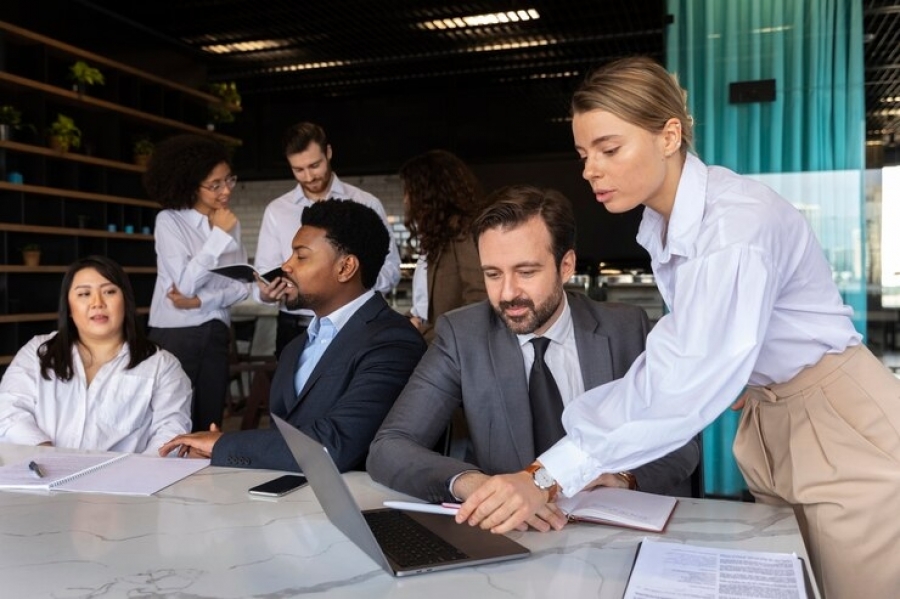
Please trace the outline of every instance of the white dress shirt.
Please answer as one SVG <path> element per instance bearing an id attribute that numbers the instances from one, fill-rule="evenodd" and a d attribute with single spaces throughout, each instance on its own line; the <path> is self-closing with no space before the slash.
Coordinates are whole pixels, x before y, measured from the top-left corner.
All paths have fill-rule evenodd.
<path id="1" fill-rule="evenodd" d="M 562 419 L 568 435 L 538 458 L 570 496 L 601 473 L 630 470 L 679 448 L 735 402 L 747 384 L 784 383 L 828 353 L 839 353 L 862 340 L 850 321 L 852 309 L 844 304 L 832 279 L 832 271 L 809 225 L 794 207 L 767 186 L 720 167 L 708 167 L 690 153 L 683 169 L 667 229 L 663 216 L 646 207 L 637 238 L 650 254 L 655 278 L 670 312 L 659 321 L 649 335 L 646 348 L 623 378 L 590 390 L 567 406 Z"/>
<path id="2" fill-rule="evenodd" d="M 292 254 L 292 241 L 302 222 L 302 213 L 305 208 L 312 205 L 313 201 L 305 196 L 301 185 L 297 184 L 292 190 L 270 202 L 264 212 L 254 259 L 255 268 L 260 272 L 266 272 L 282 265 Z M 390 293 L 400 280 L 400 257 L 382 203 L 374 196 L 354 186 L 343 182 L 333 173 L 331 187 L 326 198 L 349 199 L 367 206 L 375 211 L 381 218 L 390 236 L 389 251 L 375 283 L 374 289 L 386 295 Z M 281 310 L 293 314 L 314 315 L 307 309 L 287 310 L 282 305 Z M 254 299 L 261 301 L 258 286 L 253 284 L 252 291 Z"/>
<path id="3" fill-rule="evenodd" d="M 427 258 L 420 256 L 417 261 L 412 280 L 412 304 L 410 312 L 413 316 L 417 317 L 424 321 L 428 320 L 429 295 L 428 292 L 428 267 Z"/>
<path id="4" fill-rule="evenodd" d="M 26 445 L 37 445 L 46 441 L 63 448 L 156 454 L 159 447 L 176 435 L 190 432 L 191 384 L 174 355 L 161 349 L 130 370 L 126 370 L 130 357 L 128 346 L 124 345 L 116 357 L 102 366 L 87 387 L 83 363 L 76 346 L 71 347 L 74 375 L 71 381 L 60 381 L 51 370 L 49 381 L 41 377 L 38 347 L 57 333 L 35 336 L 18 352 L 0 382 L 0 441 Z"/>
<path id="5" fill-rule="evenodd" d="M 544 355 L 544 360 L 551 372 L 559 390 L 564 405 L 568 405 L 572 400 L 583 393 L 585 389 L 580 365 L 571 312 L 566 295 L 563 295 L 564 308 L 559 317 L 542 336 L 551 340 Z M 534 346 L 530 341 L 536 336 L 533 334 L 517 335 L 524 361 L 526 379 L 529 377 L 534 360 Z"/>
<path id="6" fill-rule="evenodd" d="M 210 226 L 208 217 L 193 209 L 181 210 L 163 210 L 157 216 L 154 236 L 158 270 L 151 305 L 149 323 L 150 327 L 171 328 L 197 326 L 217 318 L 228 326 L 230 322 L 229 307 L 248 297 L 249 285 L 208 271 L 219 266 L 247 263 L 247 254 L 240 240 L 240 223 L 229 232 Z M 200 309 L 178 309 L 166 296 L 173 284 L 186 297 L 198 296 L 201 301 Z"/>

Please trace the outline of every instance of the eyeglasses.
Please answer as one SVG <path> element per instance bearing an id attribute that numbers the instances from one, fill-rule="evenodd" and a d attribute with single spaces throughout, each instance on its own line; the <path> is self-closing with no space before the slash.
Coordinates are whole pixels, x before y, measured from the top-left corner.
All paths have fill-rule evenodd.
<path id="1" fill-rule="evenodd" d="M 208 190 L 214 193 L 218 193 L 226 186 L 229 190 L 232 189 L 236 186 L 237 179 L 237 175 L 230 175 L 221 181 L 217 181 L 209 185 L 205 185 L 201 184 L 200 187 Z"/>

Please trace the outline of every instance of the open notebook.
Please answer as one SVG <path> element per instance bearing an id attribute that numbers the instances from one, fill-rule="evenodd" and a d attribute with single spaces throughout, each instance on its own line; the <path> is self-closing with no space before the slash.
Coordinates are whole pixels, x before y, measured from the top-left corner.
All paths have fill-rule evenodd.
<path id="1" fill-rule="evenodd" d="M 50 490 L 110 494 L 137 495 L 150 495 L 196 472 L 209 465 L 209 460 L 165 458 L 126 453 L 118 454 L 47 453 L 35 454 L 30 460 L 0 467 L 0 490 Z M 28 465 L 33 461 L 38 465 L 44 476 L 39 479 Z"/>
<path id="2" fill-rule="evenodd" d="M 572 520 L 619 526 L 655 532 L 663 531 L 677 504 L 677 498 L 632 490 L 608 487 L 597 487 L 591 490 L 579 492 L 570 498 L 561 497 L 557 501 L 557 506 Z"/>

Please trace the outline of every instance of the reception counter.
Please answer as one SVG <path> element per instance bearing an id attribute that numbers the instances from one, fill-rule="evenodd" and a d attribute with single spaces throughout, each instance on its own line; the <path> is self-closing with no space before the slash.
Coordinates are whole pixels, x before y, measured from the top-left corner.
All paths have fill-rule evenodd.
<path id="1" fill-rule="evenodd" d="M 4 597 L 105 597 L 284 598 L 313 594 L 330 598 L 402 598 L 457 599 L 461 597 L 494 598 L 621 598 L 635 550 L 643 534 L 625 529 L 587 524 L 570 525 L 556 533 L 518 532 L 511 535 L 534 552 L 527 560 L 395 579 L 374 564 L 329 522 L 309 487 L 275 500 L 249 497 L 247 489 L 278 474 L 272 472 L 209 467 L 149 498 L 58 493 L 0 492 L 0 588 Z M 806 557 L 794 514 L 789 509 L 726 501 L 681 499 L 663 537 L 669 540 L 721 547 L 793 552 Z M 384 499 L 405 497 L 372 482 L 364 472 L 345 475 L 362 508 L 378 507 Z M 45 449 L 0 444 L 0 461 L 5 464 L 27 459 Z"/>

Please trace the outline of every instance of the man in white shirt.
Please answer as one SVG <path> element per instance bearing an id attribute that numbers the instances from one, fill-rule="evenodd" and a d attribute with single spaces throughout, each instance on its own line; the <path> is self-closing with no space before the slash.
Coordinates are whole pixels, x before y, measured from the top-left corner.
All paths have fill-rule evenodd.
<path id="1" fill-rule="evenodd" d="M 291 241 L 302 223 L 302 212 L 314 202 L 324 199 L 349 199 L 372 208 L 380 217 L 390 235 L 390 229 L 383 206 L 376 197 L 356 187 L 341 181 L 331 169 L 332 148 L 323 129 L 314 123 L 302 122 L 289 127 L 284 136 L 284 151 L 297 185 L 294 189 L 272 201 L 266 208 L 260 229 L 254 263 L 258 272 L 266 272 L 280 266 L 291 254 Z M 286 277 L 280 277 L 268 284 L 260 282 L 253 296 L 263 303 L 279 302 L 280 306 L 276 336 L 276 356 L 280 355 L 285 345 L 305 330 L 313 315 L 307 309 L 291 310 L 285 306 L 296 298 L 297 291 Z M 396 244 L 391 241 L 389 251 L 374 287 L 375 291 L 387 294 L 398 284 L 400 276 L 400 259 Z"/>

